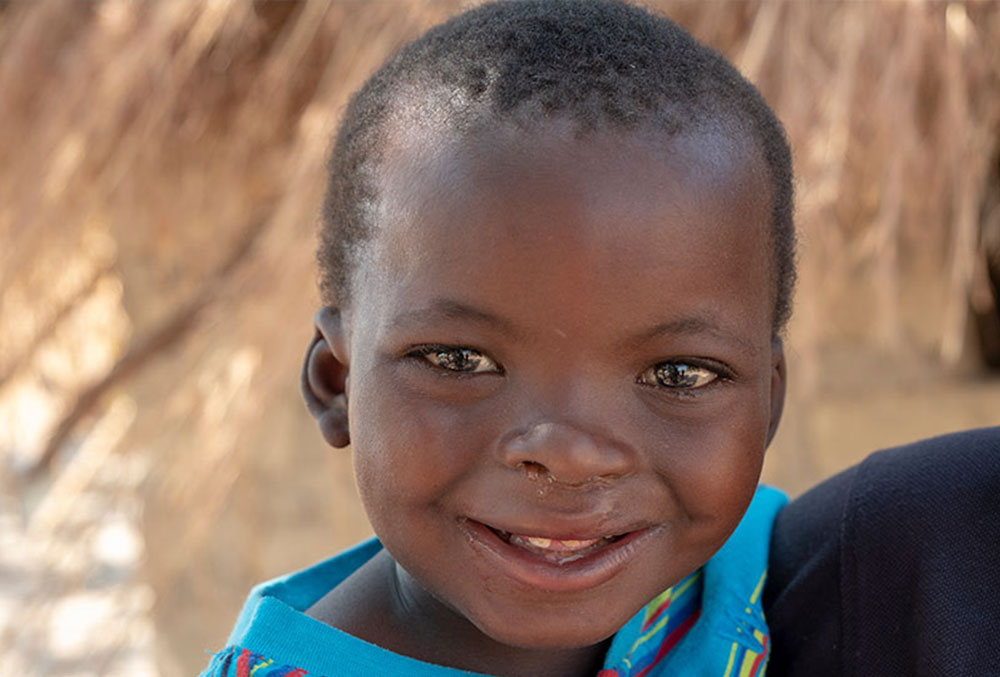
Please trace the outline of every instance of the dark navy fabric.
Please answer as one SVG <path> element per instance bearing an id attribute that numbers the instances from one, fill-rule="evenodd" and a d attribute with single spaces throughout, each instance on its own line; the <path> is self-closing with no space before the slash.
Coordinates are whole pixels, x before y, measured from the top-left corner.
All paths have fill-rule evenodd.
<path id="1" fill-rule="evenodd" d="M 773 644 L 768 676 L 931 676 L 1000 675 L 1000 428 L 987 428 L 944 436 L 873 454 L 862 463 L 826 481 L 786 506 L 777 518 L 772 535 L 768 581 L 763 599 Z"/>

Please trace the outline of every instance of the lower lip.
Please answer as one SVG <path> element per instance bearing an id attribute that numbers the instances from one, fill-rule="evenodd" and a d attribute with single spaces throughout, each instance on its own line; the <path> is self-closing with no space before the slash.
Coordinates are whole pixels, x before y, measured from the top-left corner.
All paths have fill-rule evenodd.
<path id="1" fill-rule="evenodd" d="M 643 543 L 653 530 L 646 528 L 630 532 L 601 548 L 578 559 L 560 564 L 506 542 L 487 526 L 471 519 L 462 520 L 462 525 L 484 557 L 508 577 L 532 589 L 551 592 L 580 592 L 597 587 L 609 581 L 626 569 L 636 557 Z"/>

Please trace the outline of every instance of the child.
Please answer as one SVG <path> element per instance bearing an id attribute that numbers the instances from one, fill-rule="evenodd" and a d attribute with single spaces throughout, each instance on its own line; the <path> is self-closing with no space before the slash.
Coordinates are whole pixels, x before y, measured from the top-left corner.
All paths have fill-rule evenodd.
<path id="1" fill-rule="evenodd" d="M 780 419 L 786 377 L 780 337 L 790 308 L 794 242 L 790 156 L 781 126 L 756 91 L 723 58 L 665 19 L 616 1 L 523 0 L 482 6 L 437 27 L 401 51 L 356 94 L 345 115 L 332 156 L 319 255 L 324 301 L 302 373 L 305 399 L 329 445 L 352 446 L 360 494 L 378 539 L 253 591 L 229 640 L 202 675 L 531 675 L 763 675 L 770 642 L 760 604 L 771 524 L 784 496 L 757 485 L 764 452 Z"/>

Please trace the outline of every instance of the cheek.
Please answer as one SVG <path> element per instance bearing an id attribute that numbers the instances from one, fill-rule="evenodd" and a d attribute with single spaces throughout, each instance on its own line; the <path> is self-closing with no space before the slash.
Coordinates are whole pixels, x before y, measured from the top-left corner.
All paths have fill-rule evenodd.
<path id="1" fill-rule="evenodd" d="M 432 502 L 443 495 L 468 472 L 485 452 L 489 425 L 480 414 L 434 401 L 394 383 L 391 387 L 377 385 L 356 390 L 352 401 L 351 420 L 352 444 L 355 456 L 355 468 L 360 491 L 367 504 L 383 498 L 394 505 Z"/>
<path id="2" fill-rule="evenodd" d="M 726 407 L 720 413 L 705 420 L 676 423 L 670 427 L 670 451 L 660 462 L 660 472 L 666 476 L 678 504 L 695 529 L 693 533 L 699 539 L 718 540 L 720 531 L 727 533 L 735 527 L 749 503 L 756 488 L 762 466 L 767 427 L 767 409 L 758 402 L 742 399 L 737 403 Z"/>

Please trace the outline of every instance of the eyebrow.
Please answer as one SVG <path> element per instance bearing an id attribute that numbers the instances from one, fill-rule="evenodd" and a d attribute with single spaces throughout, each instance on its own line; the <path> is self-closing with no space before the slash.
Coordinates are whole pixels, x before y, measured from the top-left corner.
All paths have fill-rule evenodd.
<path id="1" fill-rule="evenodd" d="M 738 345 L 752 354 L 759 353 L 759 348 L 750 341 L 725 328 L 708 318 L 701 316 L 687 316 L 663 322 L 640 332 L 625 340 L 625 345 L 632 346 L 638 346 L 649 341 L 666 336 L 680 336 L 709 335 Z"/>
<path id="2" fill-rule="evenodd" d="M 393 318 L 391 325 L 395 329 L 415 324 L 420 325 L 431 324 L 441 321 L 468 321 L 489 327 L 507 335 L 514 336 L 519 333 L 513 324 L 508 320 L 497 315 L 450 298 L 437 298 L 422 307 L 411 309 Z"/>

